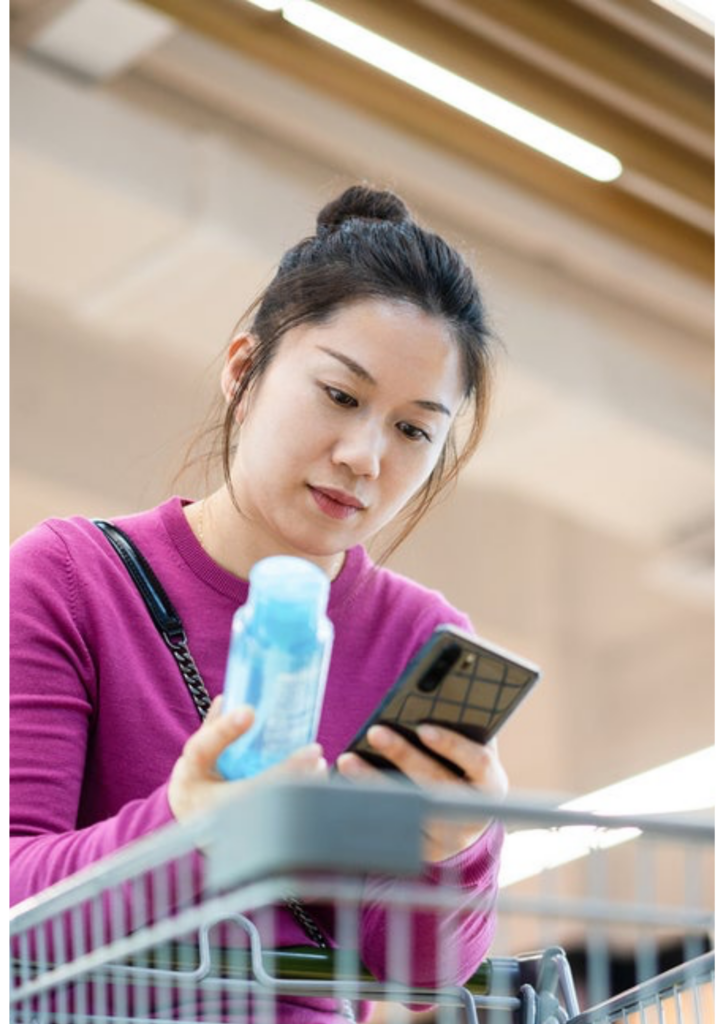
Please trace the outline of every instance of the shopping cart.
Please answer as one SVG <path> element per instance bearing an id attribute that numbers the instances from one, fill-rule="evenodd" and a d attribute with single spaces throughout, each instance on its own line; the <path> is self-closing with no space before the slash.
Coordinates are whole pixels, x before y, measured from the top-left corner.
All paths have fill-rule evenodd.
<path id="1" fill-rule="evenodd" d="M 412 1009 L 436 1020 L 576 1024 L 710 1024 L 713 1020 L 714 953 L 707 950 L 712 932 L 713 828 L 682 820 L 616 819 L 562 811 L 527 800 L 494 804 L 458 787 L 430 795 L 405 784 L 359 787 L 339 781 L 262 785 L 186 825 L 171 825 L 16 907 L 11 914 L 10 1024 L 60 1024 L 103 1021 L 306 1022 L 365 1017 L 372 1001 L 375 1019 L 406 1019 Z M 472 915 L 490 912 L 490 898 L 479 894 L 465 905 L 454 869 L 433 886 L 424 882 L 421 835 L 429 821 L 487 819 L 492 814 L 503 819 L 517 840 L 531 831 L 537 849 L 540 836 L 595 836 L 596 852 L 566 867 L 550 868 L 534 882 L 521 877 L 502 888 L 497 902 L 500 924 L 494 950 L 471 977 L 456 980 L 457 928 Z M 311 946 L 280 948 L 275 934 L 290 897 L 334 922 L 335 949 Z M 386 967 L 374 977 L 361 960 L 361 923 L 372 902 L 385 905 Z M 616 994 L 605 987 L 610 951 L 632 941 L 637 953 L 638 981 L 631 991 Z M 413 933 L 420 914 L 436 936 L 436 978 L 423 984 L 416 975 Z M 680 938 L 687 959 L 673 971 L 658 972 L 656 955 L 662 939 Z M 585 945 L 587 970 L 575 976 L 563 947 Z M 509 956 L 509 950 L 540 936 L 541 952 Z M 644 862 L 632 870 L 625 850 Z M 670 895 L 672 869 L 680 892 Z M 579 1011 L 581 991 L 589 1008 Z M 547 940 L 564 935 L 565 944 Z"/>

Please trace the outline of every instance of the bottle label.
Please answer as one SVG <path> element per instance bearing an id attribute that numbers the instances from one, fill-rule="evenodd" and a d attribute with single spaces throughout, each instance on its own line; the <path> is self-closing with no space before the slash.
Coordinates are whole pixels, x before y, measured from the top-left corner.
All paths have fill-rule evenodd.
<path id="1" fill-rule="evenodd" d="M 278 672 L 274 678 L 266 680 L 270 691 L 270 706 L 265 709 L 264 727 L 260 739 L 260 745 L 264 752 L 270 756 L 277 753 L 284 755 L 312 741 L 316 725 L 317 681 L 317 665 L 312 665 L 303 672 Z"/>

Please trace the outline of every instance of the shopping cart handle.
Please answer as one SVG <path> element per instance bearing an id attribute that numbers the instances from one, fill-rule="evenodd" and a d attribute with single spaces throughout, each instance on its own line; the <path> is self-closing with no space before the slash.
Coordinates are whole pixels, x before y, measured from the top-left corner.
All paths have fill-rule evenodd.
<path id="1" fill-rule="evenodd" d="M 254 787 L 216 809 L 209 821 L 204 849 L 207 859 L 207 880 L 211 889 L 221 889 L 262 876 L 266 877 L 308 869 L 340 872 L 393 874 L 403 876 L 419 876 L 423 867 L 422 828 L 428 808 L 423 791 L 404 784 L 366 786 L 352 785 L 345 781 L 295 782 Z"/>

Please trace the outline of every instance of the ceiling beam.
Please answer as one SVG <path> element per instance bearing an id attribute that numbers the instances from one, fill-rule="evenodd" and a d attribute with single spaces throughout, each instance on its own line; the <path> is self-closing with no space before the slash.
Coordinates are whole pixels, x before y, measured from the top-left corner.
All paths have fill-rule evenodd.
<path id="1" fill-rule="evenodd" d="M 712 241 L 706 218 L 713 199 L 709 162 L 662 135 L 644 128 L 624 112 L 615 111 L 539 70 L 410 0 L 397 0 L 394 6 L 374 0 L 328 0 L 328 6 L 365 24 L 495 91 L 616 152 L 635 176 L 628 191 L 625 172 L 618 185 L 603 185 L 591 181 L 527 147 L 307 35 L 272 14 L 234 0 L 149 0 L 151 5 L 171 15 L 191 29 L 264 62 L 429 143 L 501 175 L 694 274 L 709 280 L 712 274 Z M 528 0 L 521 0 L 513 7 L 529 9 Z"/>

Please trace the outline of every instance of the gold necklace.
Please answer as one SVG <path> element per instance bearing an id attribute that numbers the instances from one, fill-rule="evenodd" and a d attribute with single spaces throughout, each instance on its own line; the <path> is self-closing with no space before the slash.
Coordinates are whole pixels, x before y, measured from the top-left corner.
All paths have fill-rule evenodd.
<path id="1" fill-rule="evenodd" d="M 197 537 L 202 548 L 207 551 L 204 539 L 204 529 L 205 507 L 205 499 L 202 499 L 199 503 L 199 513 L 197 519 Z"/>
<path id="2" fill-rule="evenodd" d="M 330 575 L 330 581 L 332 582 L 337 579 L 343 568 L 345 563 L 346 557 L 346 552 L 342 551 L 332 573 Z"/>

